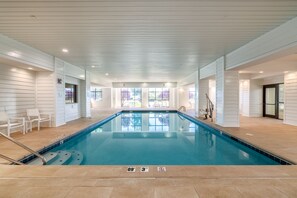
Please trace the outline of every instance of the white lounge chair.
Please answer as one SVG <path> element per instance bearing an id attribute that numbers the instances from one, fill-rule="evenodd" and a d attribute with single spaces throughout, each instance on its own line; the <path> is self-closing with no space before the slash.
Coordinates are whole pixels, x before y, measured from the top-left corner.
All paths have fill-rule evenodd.
<path id="1" fill-rule="evenodd" d="M 40 130 L 40 124 L 43 122 L 49 122 L 49 128 L 51 125 L 51 114 L 43 114 L 39 113 L 39 110 L 37 109 L 27 109 L 27 112 L 28 122 L 30 122 L 30 128 L 32 132 L 32 125 L 35 121 L 36 123 L 37 121 L 38 131 Z"/>
<path id="2" fill-rule="evenodd" d="M 24 135 L 25 133 L 25 118 L 19 117 L 9 118 L 9 117 L 6 112 L 2 111 L 0 113 L 0 128 L 6 128 L 7 130 L 7 135 L 10 136 L 11 131 L 14 129 L 18 128 L 22 128 L 22 131 Z"/>

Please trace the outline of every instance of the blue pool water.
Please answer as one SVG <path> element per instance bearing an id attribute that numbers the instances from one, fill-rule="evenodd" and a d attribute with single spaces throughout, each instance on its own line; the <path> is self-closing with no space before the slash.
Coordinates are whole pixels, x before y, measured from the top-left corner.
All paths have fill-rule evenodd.
<path id="1" fill-rule="evenodd" d="M 279 163 L 237 142 L 221 134 L 216 130 L 207 128 L 199 124 L 196 124 L 176 113 L 145 112 L 139 113 L 136 112 L 132 113 L 123 113 L 94 130 L 80 135 L 53 149 L 51 151 L 71 150 L 80 151 L 83 155 L 82 165 L 277 165 Z"/>

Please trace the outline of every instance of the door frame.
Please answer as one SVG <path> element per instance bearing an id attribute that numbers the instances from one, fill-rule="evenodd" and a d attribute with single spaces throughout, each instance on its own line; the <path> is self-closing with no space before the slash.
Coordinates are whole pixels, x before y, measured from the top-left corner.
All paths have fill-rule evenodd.
<path id="1" fill-rule="evenodd" d="M 279 83 L 275 84 L 263 85 L 263 117 L 268 117 L 272 118 L 279 119 L 279 85 L 284 83 Z M 270 115 L 266 114 L 266 88 L 275 88 L 275 115 Z"/>

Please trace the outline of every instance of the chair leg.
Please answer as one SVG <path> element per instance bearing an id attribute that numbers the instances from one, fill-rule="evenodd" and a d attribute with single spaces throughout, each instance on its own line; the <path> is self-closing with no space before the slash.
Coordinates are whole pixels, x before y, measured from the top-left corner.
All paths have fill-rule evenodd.
<path id="1" fill-rule="evenodd" d="M 40 122 L 38 120 L 38 131 L 40 131 Z"/>
<path id="2" fill-rule="evenodd" d="M 26 133 L 25 128 L 25 123 L 23 126 L 23 134 L 25 134 Z"/>
<path id="3" fill-rule="evenodd" d="M 9 125 L 8 125 L 7 130 L 7 134 L 10 138 L 10 130 L 11 130 Z"/>

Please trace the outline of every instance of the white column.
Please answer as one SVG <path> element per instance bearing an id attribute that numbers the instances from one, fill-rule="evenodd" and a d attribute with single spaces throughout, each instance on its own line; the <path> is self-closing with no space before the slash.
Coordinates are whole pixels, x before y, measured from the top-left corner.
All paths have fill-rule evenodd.
<path id="1" fill-rule="evenodd" d="M 225 71 L 225 59 L 226 58 L 222 57 L 216 60 L 216 124 L 220 125 L 224 127 L 239 127 L 239 76 L 237 71 Z"/>
<path id="2" fill-rule="evenodd" d="M 290 72 L 286 74 L 285 73 L 284 84 L 284 97 L 285 95 L 284 102 L 284 107 L 285 105 L 284 114 L 284 123 L 292 125 L 297 126 L 297 82 L 297 72 Z"/>
<path id="3" fill-rule="evenodd" d="M 55 98 L 55 117 L 54 115 L 55 120 L 53 122 L 54 126 L 60 126 L 65 124 L 66 123 L 65 118 L 65 83 L 64 66 L 64 62 L 61 60 L 57 58 L 55 58 L 55 78 L 53 79 L 54 81 L 56 97 Z"/>
<path id="4" fill-rule="evenodd" d="M 199 107 L 200 109 L 204 109 L 204 111 L 207 107 L 206 93 L 207 94 L 209 95 L 209 80 L 207 79 L 203 79 L 199 81 Z"/>
<path id="5" fill-rule="evenodd" d="M 200 72 L 200 67 L 197 72 L 197 75 L 195 79 L 195 116 L 199 117 L 199 108 L 200 110 L 199 101 L 200 94 L 199 92 L 199 88 Z"/>
<path id="6" fill-rule="evenodd" d="M 82 117 L 91 117 L 91 112 L 90 93 L 90 72 L 86 71 L 85 72 L 85 80 L 81 82 L 81 109 Z"/>
<path id="7" fill-rule="evenodd" d="M 148 88 L 142 88 L 142 108 L 147 108 L 148 106 Z"/>
<path id="8" fill-rule="evenodd" d="M 170 90 L 169 103 L 169 107 L 171 108 L 175 108 L 175 93 L 176 95 L 175 90 L 177 89 L 173 88 L 168 89 Z"/>

